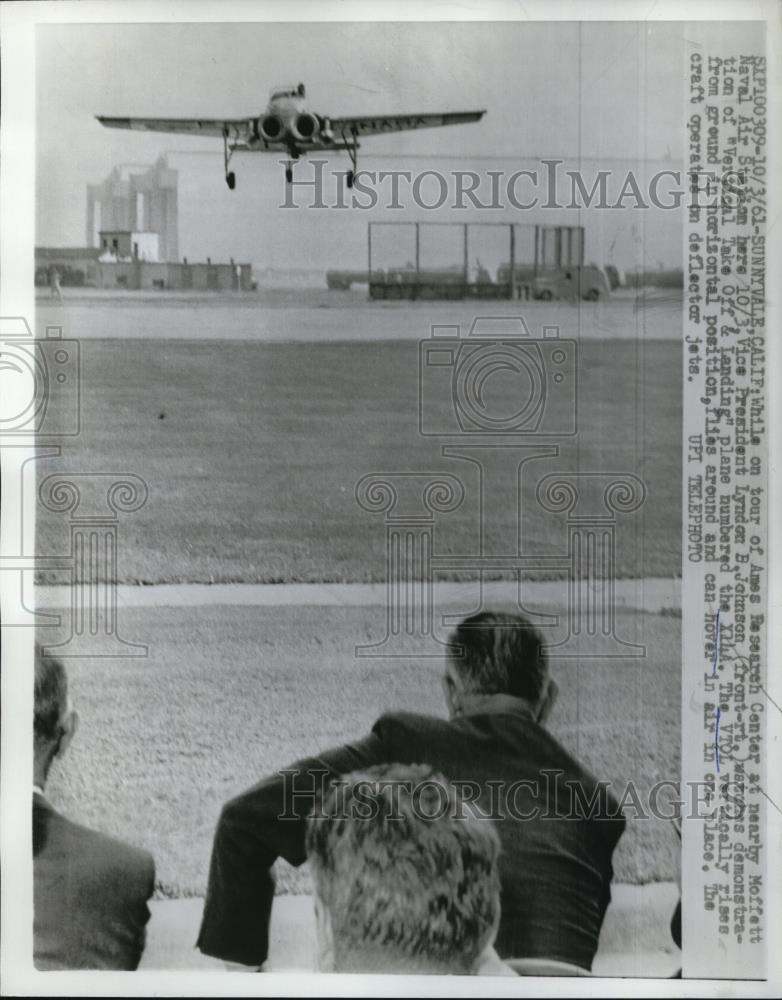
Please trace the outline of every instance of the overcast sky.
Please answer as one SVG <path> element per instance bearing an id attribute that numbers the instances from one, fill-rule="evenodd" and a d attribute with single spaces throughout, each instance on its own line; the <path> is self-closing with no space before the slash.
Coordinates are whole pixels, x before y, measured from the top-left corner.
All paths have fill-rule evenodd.
<path id="1" fill-rule="evenodd" d="M 328 266 L 340 253 L 354 264 L 364 262 L 367 218 L 388 218 L 388 212 L 332 212 L 326 228 L 322 213 L 282 211 L 283 179 L 278 155 L 236 157 L 237 190 L 231 194 L 224 184 L 220 141 L 109 130 L 100 127 L 93 115 L 239 117 L 260 114 L 274 85 L 305 81 L 313 110 L 329 115 L 485 108 L 488 115 L 478 124 L 366 140 L 360 165 L 369 168 L 516 169 L 523 159 L 553 156 L 629 161 L 682 156 L 682 24 L 614 23 L 411 23 L 310 24 L 56 25 L 37 29 L 37 244 L 84 245 L 87 183 L 101 181 L 117 163 L 151 163 L 164 150 L 180 173 L 180 251 L 194 259 L 235 257 L 258 264 Z M 333 157 L 336 170 L 346 168 L 345 155 Z M 679 231 L 662 242 L 678 247 Z"/>

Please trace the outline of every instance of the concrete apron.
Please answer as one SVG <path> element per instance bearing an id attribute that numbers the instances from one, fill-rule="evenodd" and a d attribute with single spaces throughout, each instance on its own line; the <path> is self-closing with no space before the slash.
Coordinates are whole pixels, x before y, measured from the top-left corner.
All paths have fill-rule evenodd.
<path id="1" fill-rule="evenodd" d="M 612 902 L 608 909 L 592 971 L 594 976 L 611 977 L 666 978 L 675 974 L 681 965 L 681 956 L 670 936 L 670 920 L 679 897 L 679 889 L 675 883 L 653 883 L 646 885 L 614 884 L 612 888 Z M 202 956 L 195 946 L 204 901 L 200 897 L 174 900 L 155 900 L 150 905 L 152 915 L 148 930 L 146 949 L 140 966 L 142 970 L 182 970 L 225 971 L 225 963 Z M 314 970 L 315 932 L 312 898 L 308 895 L 275 897 L 272 915 L 268 972 L 310 972 Z"/>
<path id="2" fill-rule="evenodd" d="M 115 589 L 118 608 L 149 607 L 247 606 L 310 606 L 383 607 L 388 599 L 387 583 L 311 584 L 306 583 L 288 584 L 215 583 L 211 584 L 191 584 L 117 585 Z M 681 580 L 674 578 L 619 579 L 613 582 L 615 605 L 618 610 L 654 613 L 679 609 L 681 604 Z M 519 601 L 519 587 L 516 581 L 487 581 L 482 584 L 475 582 L 437 582 L 434 587 L 434 606 L 471 611 L 483 595 L 484 605 L 513 605 Z M 525 605 L 531 607 L 566 608 L 568 603 L 568 580 L 552 581 L 525 581 L 521 591 Z M 35 586 L 35 605 L 42 608 L 65 608 L 71 605 L 71 587 L 67 585 Z"/>

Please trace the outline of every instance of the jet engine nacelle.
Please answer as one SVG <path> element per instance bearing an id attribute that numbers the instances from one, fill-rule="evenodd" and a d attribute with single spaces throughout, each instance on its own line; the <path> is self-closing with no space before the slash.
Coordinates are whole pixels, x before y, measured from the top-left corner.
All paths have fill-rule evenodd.
<path id="1" fill-rule="evenodd" d="M 294 137 L 300 141 L 312 141 L 317 137 L 320 130 L 320 121 L 314 114 L 307 112 L 302 112 L 293 119 L 291 126 L 291 131 Z"/>
<path id="2" fill-rule="evenodd" d="M 258 121 L 258 131 L 261 137 L 268 141 L 279 141 L 283 138 L 285 129 L 282 119 L 277 114 L 267 114 L 260 117 Z"/>

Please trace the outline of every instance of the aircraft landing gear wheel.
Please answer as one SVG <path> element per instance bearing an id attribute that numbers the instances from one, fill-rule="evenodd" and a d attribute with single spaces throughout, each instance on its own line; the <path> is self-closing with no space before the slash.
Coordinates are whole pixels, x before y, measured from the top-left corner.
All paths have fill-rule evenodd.
<path id="1" fill-rule="evenodd" d="M 286 182 L 287 184 L 291 184 L 293 179 L 293 172 L 292 168 L 288 167 L 285 172 Z"/>
<path id="2" fill-rule="evenodd" d="M 236 180 L 235 173 L 231 171 L 226 176 L 226 182 L 229 190 L 234 190 L 236 185 Z"/>
<path id="3" fill-rule="evenodd" d="M 355 175 L 353 170 L 348 170 L 346 177 L 346 184 L 349 189 L 353 188 L 354 183 Z"/>

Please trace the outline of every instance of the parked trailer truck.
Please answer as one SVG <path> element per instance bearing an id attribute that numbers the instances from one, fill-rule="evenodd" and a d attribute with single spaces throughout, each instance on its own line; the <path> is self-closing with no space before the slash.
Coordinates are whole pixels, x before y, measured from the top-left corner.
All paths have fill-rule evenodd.
<path id="1" fill-rule="evenodd" d="M 518 265 L 514 268 L 513 297 L 521 299 L 531 298 L 541 300 L 581 299 L 593 301 L 609 297 L 611 292 L 611 282 L 605 269 L 597 265 L 588 264 L 565 267 L 547 267 L 536 270 L 532 265 Z M 507 286 L 510 274 L 510 265 L 506 263 L 499 266 L 497 277 L 498 285 Z"/>
<path id="2" fill-rule="evenodd" d="M 326 276 L 328 290 L 349 290 L 353 284 L 368 284 L 369 278 L 366 270 L 328 270 Z"/>

